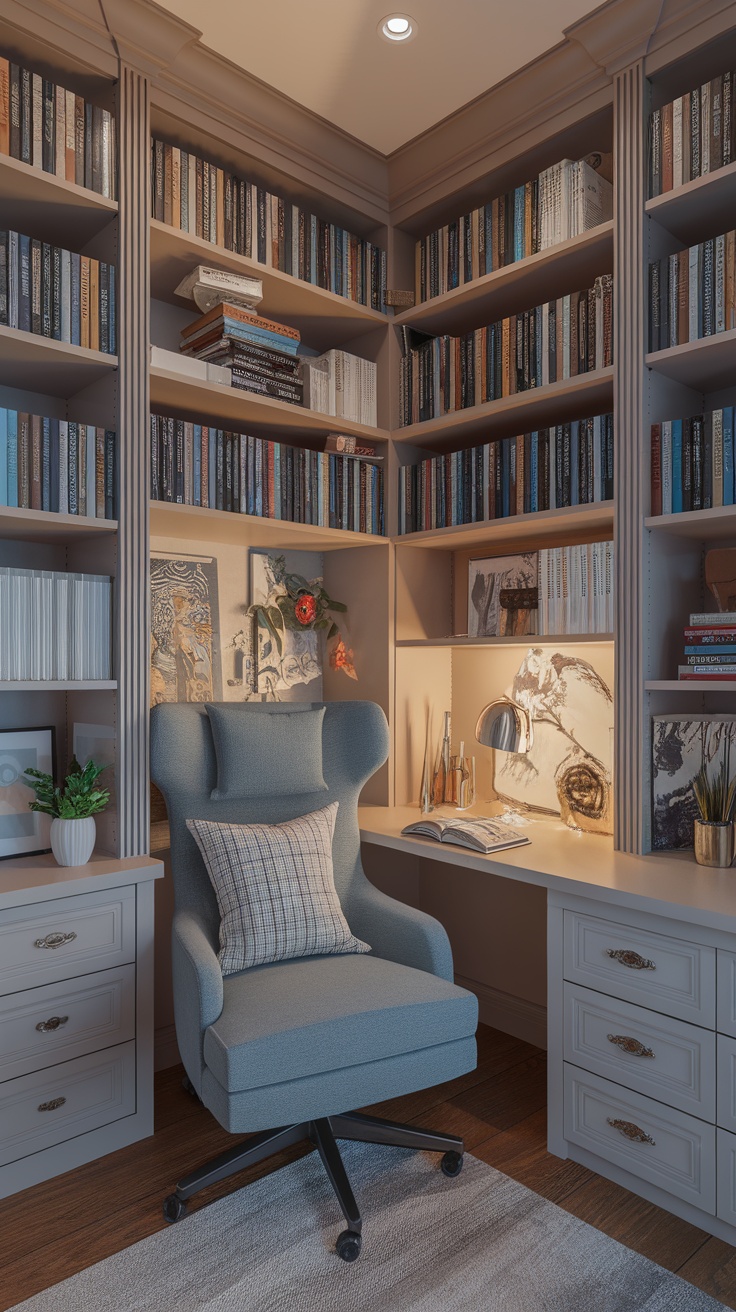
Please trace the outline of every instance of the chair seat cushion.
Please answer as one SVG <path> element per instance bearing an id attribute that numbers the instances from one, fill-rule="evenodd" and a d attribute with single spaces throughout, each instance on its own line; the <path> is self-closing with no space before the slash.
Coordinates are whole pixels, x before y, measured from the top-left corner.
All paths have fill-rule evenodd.
<path id="1" fill-rule="evenodd" d="M 474 1035 L 477 1021 L 477 1001 L 473 994 L 426 972 L 372 956 L 349 955 L 304 958 L 261 966 L 224 979 L 224 1005 L 219 1019 L 204 1032 L 204 1062 L 224 1089 L 234 1093 L 396 1056 Z"/>

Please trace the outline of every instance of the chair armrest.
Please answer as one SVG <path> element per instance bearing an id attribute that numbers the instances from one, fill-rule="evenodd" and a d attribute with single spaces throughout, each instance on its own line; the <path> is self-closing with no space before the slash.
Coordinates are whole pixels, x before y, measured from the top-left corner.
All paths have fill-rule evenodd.
<path id="1" fill-rule="evenodd" d="M 349 909 L 349 921 L 353 933 L 370 944 L 376 956 L 425 971 L 452 982 L 453 978 L 453 964 L 450 943 L 444 927 L 434 918 L 426 913 L 402 903 L 379 890 L 366 880 Z"/>
<path id="2" fill-rule="evenodd" d="M 203 1067 L 203 1039 L 205 1031 L 220 1016 L 223 1006 L 223 979 L 218 959 L 201 921 L 190 911 L 178 911 L 174 917 L 172 927 L 172 956 L 174 999 L 177 1039 L 181 1057 L 189 1077 L 199 1094 Z"/>

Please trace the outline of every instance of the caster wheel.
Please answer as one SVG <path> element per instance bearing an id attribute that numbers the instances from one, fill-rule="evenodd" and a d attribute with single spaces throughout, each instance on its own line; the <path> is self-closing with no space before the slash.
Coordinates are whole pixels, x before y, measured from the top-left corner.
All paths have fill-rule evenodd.
<path id="1" fill-rule="evenodd" d="M 356 1260 L 360 1253 L 362 1245 L 362 1238 L 360 1234 L 351 1230 L 344 1230 L 338 1237 L 336 1243 L 336 1251 L 338 1256 L 345 1262 L 352 1262 Z"/>
<path id="2" fill-rule="evenodd" d="M 186 1213 L 186 1203 L 179 1199 L 176 1194 L 171 1194 L 164 1199 L 163 1208 L 163 1214 L 166 1221 L 172 1224 L 180 1220 Z"/>
<path id="3" fill-rule="evenodd" d="M 453 1178 L 459 1175 L 462 1170 L 463 1164 L 463 1155 L 453 1151 L 448 1151 L 443 1156 L 441 1162 L 441 1171 L 448 1177 Z"/>

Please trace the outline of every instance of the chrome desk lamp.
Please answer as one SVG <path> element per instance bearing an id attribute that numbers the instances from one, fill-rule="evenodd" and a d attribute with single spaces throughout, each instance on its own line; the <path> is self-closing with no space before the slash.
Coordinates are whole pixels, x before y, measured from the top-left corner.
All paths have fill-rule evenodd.
<path id="1" fill-rule="evenodd" d="M 528 753 L 533 743 L 533 728 L 531 715 L 524 707 L 510 698 L 502 697 L 492 701 L 481 712 L 476 725 L 475 735 L 479 744 L 498 750 L 515 753 Z"/>

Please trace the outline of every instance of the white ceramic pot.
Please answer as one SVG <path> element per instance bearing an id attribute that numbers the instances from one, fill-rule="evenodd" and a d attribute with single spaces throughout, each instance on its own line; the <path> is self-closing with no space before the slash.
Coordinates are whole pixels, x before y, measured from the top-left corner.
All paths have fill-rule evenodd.
<path id="1" fill-rule="evenodd" d="M 50 828 L 50 841 L 53 854 L 59 866 L 79 866 L 88 863 L 94 847 L 96 835 L 96 820 L 92 817 L 69 819 L 53 818 Z"/>

